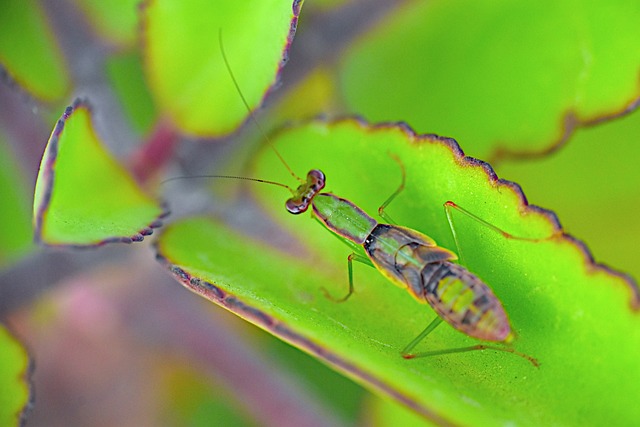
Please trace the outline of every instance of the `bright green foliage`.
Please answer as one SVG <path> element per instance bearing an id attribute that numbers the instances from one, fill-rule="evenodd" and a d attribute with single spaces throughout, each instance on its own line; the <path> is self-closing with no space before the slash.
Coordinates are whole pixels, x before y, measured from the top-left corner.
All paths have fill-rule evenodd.
<path id="1" fill-rule="evenodd" d="M 119 96 L 124 111 L 135 129 L 142 135 L 147 134 L 151 129 L 157 117 L 154 103 L 144 78 L 141 58 L 138 52 L 116 56 L 110 57 L 107 66 L 107 72 L 116 92 Z"/>
<path id="2" fill-rule="evenodd" d="M 512 424 L 523 425 L 632 425 L 640 416 L 640 409 L 635 401 L 640 392 L 640 368 L 636 360 L 640 349 L 640 315 L 630 307 L 638 305 L 637 287 L 595 264 L 590 264 L 579 246 L 556 233 L 551 217 L 525 206 L 517 190 L 490 177 L 484 167 L 459 158 L 445 142 L 428 139 L 420 141 L 401 129 L 390 127 L 371 128 L 353 120 L 328 125 L 319 121 L 287 131 L 277 138 L 277 147 L 299 175 L 311 168 L 320 168 L 327 174 L 327 190 L 349 199 L 371 214 L 398 186 L 401 172 L 388 153 L 399 156 L 407 170 L 407 188 L 387 209 L 393 220 L 430 235 L 443 246 L 455 250 L 441 204 L 450 199 L 495 225 L 519 236 L 541 238 L 537 243 L 509 239 L 460 214 L 454 217 L 467 267 L 488 283 L 503 303 L 518 336 L 514 348 L 539 359 L 540 369 L 514 355 L 494 351 L 474 352 L 406 361 L 399 356 L 400 349 L 420 332 L 435 313 L 367 266 L 355 265 L 354 272 L 356 292 L 346 303 L 338 304 L 325 298 L 320 289 L 325 286 L 334 296 L 347 292 L 346 258 L 350 250 L 314 221 L 289 215 L 282 206 L 288 195 L 279 188 L 256 184 L 255 192 L 273 217 L 306 248 L 306 254 L 286 255 L 206 219 L 179 222 L 167 228 L 159 240 L 159 252 L 170 262 L 228 292 L 222 305 L 299 347 L 315 354 L 369 387 L 397 395 L 430 419 L 464 425 Z M 477 342 L 443 324 L 419 347 L 434 349 L 461 347 Z M 270 150 L 260 157 L 253 176 L 295 184 Z M 203 288 L 189 281 L 201 293 Z"/>
<path id="3" fill-rule="evenodd" d="M 23 346 L 10 334 L 4 326 L 0 324 L 0 425 L 5 426 L 17 426 L 29 402 L 30 396 L 28 381 L 29 356 Z"/>
<path id="4" fill-rule="evenodd" d="M 37 236 L 44 243 L 54 245 L 89 245 L 112 241 L 126 241 L 140 239 L 137 233 L 149 234 L 147 229 L 163 213 L 158 203 L 141 191 L 124 168 L 105 151 L 91 126 L 89 109 L 77 101 L 73 107 L 69 107 L 54 129 L 43 157 L 37 181 L 34 202 L 34 218 Z"/>
<path id="5" fill-rule="evenodd" d="M 132 46 L 136 40 L 138 33 L 138 11 L 140 4 L 140 0 L 114 0 L 106 1 L 84 0 L 76 0 L 77 5 L 86 13 L 91 23 L 95 28 L 101 37 L 112 42 L 119 46 Z"/>
<path id="6" fill-rule="evenodd" d="M 164 111 L 180 130 L 191 134 L 217 136 L 232 132 L 245 120 L 247 112 L 231 80 L 222 58 L 219 39 L 221 32 L 224 47 L 231 67 L 251 108 L 256 108 L 260 103 L 266 91 L 274 84 L 292 34 L 291 26 L 297 21 L 297 12 L 292 9 L 292 0 L 254 0 L 238 2 L 211 2 L 207 0 L 180 2 L 165 0 L 152 0 L 145 10 L 144 17 L 146 66 L 149 82 L 160 109 Z"/>
<path id="7" fill-rule="evenodd" d="M 28 194 L 25 187 L 23 179 L 16 165 L 17 163 L 14 155 L 6 144 L 2 135 L 0 135 L 0 237 L 0 267 L 27 252 L 32 246 L 32 231 L 30 218 Z"/>
<path id="8" fill-rule="evenodd" d="M 13 0 L 5 0 L 2 4 L 2 10 L 0 14 L 0 63 L 6 67 L 13 78 L 34 95 L 46 101 L 55 100 L 65 95 L 68 91 L 70 83 L 62 56 L 38 3 L 33 1 Z"/>
<path id="9" fill-rule="evenodd" d="M 629 273 L 636 278 L 640 278 L 640 263 L 638 259 L 638 240 L 640 236 L 640 223 L 636 215 L 640 210 L 640 169 L 637 162 L 640 157 L 640 145 L 637 140 L 640 133 L 640 110 L 626 116 L 591 128 L 579 129 L 569 143 L 553 155 L 533 162 L 517 162 L 500 164 L 498 170 L 501 176 L 518 182 L 536 204 L 552 207 L 559 216 L 568 232 L 588 243 L 597 259 L 606 260 L 607 264 Z"/>
<path id="10" fill-rule="evenodd" d="M 373 121 L 404 120 L 419 131 L 455 136 L 469 154 L 486 160 L 501 149 L 519 152 L 540 152 L 565 135 L 568 117 L 573 116 L 582 122 L 621 112 L 640 96 L 637 48 L 640 43 L 640 9 L 636 0 L 609 0 L 561 2 L 550 0 L 531 2 L 478 2 L 437 0 L 426 2 L 412 2 L 387 19 L 351 48 L 345 56 L 341 73 L 342 87 L 349 110 L 361 114 Z"/>
<path id="11" fill-rule="evenodd" d="M 394 401 L 374 395 L 371 395 L 367 402 L 367 413 L 370 427 L 387 427 L 392 426 L 415 427 L 434 427 L 438 425 L 417 415 L 416 413 L 400 405 Z"/>

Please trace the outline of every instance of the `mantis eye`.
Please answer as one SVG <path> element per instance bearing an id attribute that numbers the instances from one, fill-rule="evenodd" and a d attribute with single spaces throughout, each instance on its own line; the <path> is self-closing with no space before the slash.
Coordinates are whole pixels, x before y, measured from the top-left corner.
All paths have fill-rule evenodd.
<path id="1" fill-rule="evenodd" d="M 319 170 L 311 170 L 307 175 L 307 181 L 299 186 L 296 190 L 295 194 L 292 198 L 288 199 L 285 205 L 288 212 L 296 215 L 305 212 L 308 208 L 316 194 L 322 190 L 325 186 L 325 176 L 323 172 Z"/>

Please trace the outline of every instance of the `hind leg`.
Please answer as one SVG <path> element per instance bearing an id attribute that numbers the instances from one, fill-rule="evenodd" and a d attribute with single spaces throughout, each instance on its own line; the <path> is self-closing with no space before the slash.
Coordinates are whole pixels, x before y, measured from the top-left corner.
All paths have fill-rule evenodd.
<path id="1" fill-rule="evenodd" d="M 487 349 L 505 352 L 514 354 L 523 358 L 530 362 L 534 367 L 539 367 L 539 362 L 534 358 L 525 354 L 508 347 L 501 347 L 496 345 L 480 344 L 465 347 L 444 349 L 414 353 L 410 352 L 423 340 L 438 326 L 442 323 L 443 319 L 437 315 L 423 331 L 402 350 L 401 354 L 403 358 L 408 359 L 437 356 L 441 355 L 466 352 Z"/>

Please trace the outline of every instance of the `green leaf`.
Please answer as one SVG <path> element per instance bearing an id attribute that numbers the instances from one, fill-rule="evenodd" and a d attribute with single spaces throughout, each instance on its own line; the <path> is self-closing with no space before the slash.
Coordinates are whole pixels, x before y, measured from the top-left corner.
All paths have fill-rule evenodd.
<path id="1" fill-rule="evenodd" d="M 138 51 L 131 54 L 115 55 L 108 58 L 106 66 L 108 75 L 119 98 L 126 116 L 131 122 L 135 129 L 141 134 L 146 134 L 151 130 L 157 117 L 154 103 L 144 78 L 142 62 Z"/>
<path id="2" fill-rule="evenodd" d="M 420 417 L 413 412 L 391 400 L 379 397 L 371 394 L 367 404 L 367 413 L 370 426 L 375 427 L 401 426 L 406 427 L 428 427 L 437 426 L 437 424 L 432 423 Z"/>
<path id="3" fill-rule="evenodd" d="M 209 378 L 203 377 L 202 372 L 192 368 L 182 367 L 174 368 L 170 365 L 162 374 L 163 383 L 161 389 L 167 396 L 163 396 L 162 419 L 170 422 L 166 425 L 207 426 L 212 426 L 212 420 L 216 420 L 215 425 L 246 427 L 255 425 L 248 414 L 242 413 L 240 403 L 235 401 L 233 395 L 220 384 L 216 384 Z"/>
<path id="4" fill-rule="evenodd" d="M 28 199 L 25 182 L 19 170 L 17 160 L 6 143 L 4 137 L 0 132 L 0 237 L 0 266 L 7 264 L 23 255 L 32 248 L 32 240 L 31 217 L 29 209 L 30 198 Z"/>
<path id="5" fill-rule="evenodd" d="M 608 264 L 628 272 L 635 278 L 640 278 L 637 243 L 640 238 L 640 222 L 636 219 L 640 208 L 640 171 L 637 160 L 640 156 L 640 145 L 637 140 L 640 133 L 640 110 L 622 118 L 596 126 L 578 130 L 572 141 L 553 155 L 530 162 L 503 162 L 498 169 L 500 174 L 521 184 L 531 198 L 554 208 L 561 217 L 564 227 L 572 234 L 588 242 L 593 253 Z"/>
<path id="6" fill-rule="evenodd" d="M 54 128 L 42 159 L 37 181 L 34 202 L 34 225 L 37 240 L 49 245 L 69 245 L 73 246 L 96 245 L 118 241 L 125 242 L 140 241 L 162 223 L 157 220 L 165 214 L 158 203 L 142 191 L 123 167 L 105 151 L 93 130 L 88 106 L 81 101 L 76 101 L 73 106 L 68 107 Z"/>
<path id="7" fill-rule="evenodd" d="M 310 396 L 315 396 L 318 404 L 331 415 L 327 419 L 339 419 L 347 425 L 357 425 L 359 420 L 362 407 L 365 397 L 371 395 L 361 387 L 349 379 L 334 371 L 317 360 L 289 345 L 270 336 L 268 340 L 261 340 L 260 345 L 267 359 L 273 361 L 281 369 L 296 378 L 300 384 L 304 384 L 306 393 Z"/>
<path id="8" fill-rule="evenodd" d="M 5 426 L 16 426 L 22 424 L 24 413 L 28 408 L 31 399 L 30 387 L 28 383 L 28 378 L 30 374 L 30 363 L 28 354 L 24 348 L 7 330 L 4 326 L 0 324 L 0 365 L 2 369 L 0 377 L 0 425 Z"/>
<path id="9" fill-rule="evenodd" d="M 267 0 L 248 2 L 212 2 L 204 0 L 185 2 L 177 2 L 165 0 L 152 0 L 145 9 L 144 17 L 146 66 L 149 83 L 158 105 L 182 131 L 193 134 L 219 136 L 232 132 L 246 119 L 247 111 L 233 84 L 222 59 L 219 35 L 222 34 L 222 42 L 232 70 L 250 107 L 255 109 L 276 81 L 278 73 L 286 61 L 287 53 L 294 34 L 300 7 L 300 0 Z"/>
<path id="10" fill-rule="evenodd" d="M 417 130 L 457 136 L 471 155 L 484 159 L 505 152 L 540 152 L 561 141 L 577 122 L 583 123 L 615 115 L 634 105 L 640 94 L 637 47 L 640 43 L 640 11 L 635 0 L 599 1 L 476 2 L 435 0 L 428 2 L 414 2 L 401 8 L 353 46 L 345 55 L 341 70 L 341 82 L 348 108 L 372 121 L 404 120 Z"/>
<path id="11" fill-rule="evenodd" d="M 0 17 L 0 64 L 5 66 L 12 77 L 32 94 L 46 101 L 52 101 L 60 98 L 66 94 L 69 90 L 70 83 L 65 63 L 51 30 L 37 2 L 17 0 L 4 0 Z"/>
<path id="12" fill-rule="evenodd" d="M 88 0 L 75 0 L 76 4 L 83 10 L 88 17 L 90 22 L 101 37 L 121 47 L 126 47 L 131 46 L 135 43 L 138 29 L 138 12 L 140 0 L 112 0 L 107 2 Z"/>
<path id="13" fill-rule="evenodd" d="M 355 265 L 354 270 L 356 292 L 345 304 L 334 303 L 323 296 L 322 287 L 337 296 L 347 291 L 346 257 L 351 251 L 315 221 L 288 215 L 282 206 L 287 195 L 280 188 L 257 184 L 255 190 L 270 214 L 290 234 L 298 237 L 298 248 L 293 256 L 233 231 L 214 221 L 201 218 L 177 222 L 164 231 L 158 242 L 159 256 L 186 287 L 312 354 L 370 388 L 389 395 L 435 422 L 468 425 L 506 424 L 529 425 L 633 425 L 639 417 L 640 369 L 636 359 L 640 348 L 639 292 L 636 283 L 591 261 L 585 248 L 573 239 L 560 233 L 552 213 L 527 205 L 518 185 L 498 180 L 487 164 L 462 156 L 455 141 L 431 136 L 415 137 L 407 128 L 390 126 L 373 127 L 353 120 L 331 123 L 315 122 L 285 131 L 274 142 L 299 175 L 311 168 L 321 168 L 327 175 L 327 190 L 351 200 L 370 214 L 400 185 L 400 170 L 389 154 L 398 155 L 407 172 L 406 188 L 389 207 L 388 212 L 397 222 L 433 236 L 442 246 L 455 250 L 442 206 L 449 199 L 516 236 L 543 239 L 537 242 L 510 239 L 458 213 L 453 217 L 468 268 L 489 284 L 503 303 L 517 336 L 514 349 L 536 357 L 542 366 L 536 368 L 521 358 L 504 352 L 486 351 L 410 360 L 400 358 L 400 349 L 418 334 L 435 315 L 431 308 L 419 303 L 370 267 Z M 420 347 L 433 349 L 454 348 L 478 343 L 447 325 L 439 327 Z M 291 183 L 291 178 L 273 153 L 267 150 L 258 160 L 254 177 Z"/>

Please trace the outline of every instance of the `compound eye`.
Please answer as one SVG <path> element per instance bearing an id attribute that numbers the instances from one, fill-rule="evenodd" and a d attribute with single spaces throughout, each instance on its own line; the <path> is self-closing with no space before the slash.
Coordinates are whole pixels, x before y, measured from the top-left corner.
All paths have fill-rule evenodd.
<path id="1" fill-rule="evenodd" d="M 295 215 L 300 214 L 304 212 L 308 209 L 309 204 L 309 200 L 301 200 L 297 198 L 288 199 L 285 205 L 288 212 Z"/>
<path id="2" fill-rule="evenodd" d="M 311 170 L 307 176 L 307 186 L 314 189 L 316 193 L 320 191 L 325 187 L 325 183 L 326 179 L 324 173 L 319 170 Z"/>
<path id="3" fill-rule="evenodd" d="M 316 194 L 324 188 L 325 184 L 325 174 L 319 170 L 311 170 L 307 175 L 307 180 L 296 189 L 295 195 L 286 202 L 286 207 L 287 211 L 293 214 L 299 214 L 306 211 Z"/>

